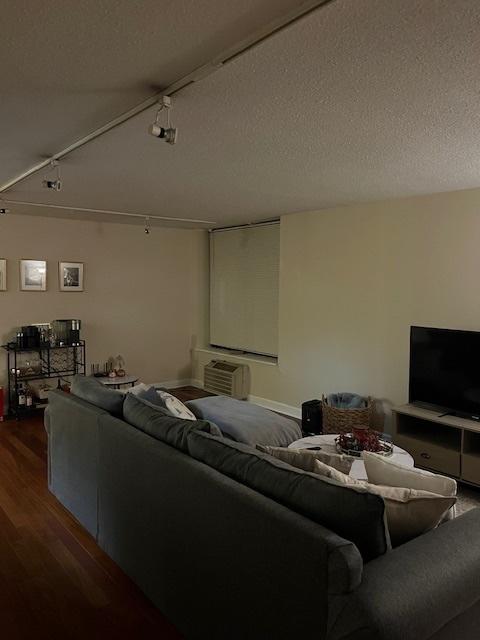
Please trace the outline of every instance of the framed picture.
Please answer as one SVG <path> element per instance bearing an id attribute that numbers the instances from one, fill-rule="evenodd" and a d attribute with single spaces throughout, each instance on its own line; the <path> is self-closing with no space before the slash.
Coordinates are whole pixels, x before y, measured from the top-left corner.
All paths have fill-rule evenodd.
<path id="1" fill-rule="evenodd" d="M 7 278 L 7 263 L 6 259 L 0 259 L 0 291 L 6 291 L 7 287 L 6 276 Z"/>
<path id="2" fill-rule="evenodd" d="M 59 283 L 61 291 L 76 291 L 80 292 L 84 290 L 83 280 L 84 282 L 84 264 L 77 262 L 59 262 Z"/>
<path id="3" fill-rule="evenodd" d="M 23 291 L 46 291 L 47 265 L 46 261 L 38 260 L 20 260 L 20 289 Z"/>

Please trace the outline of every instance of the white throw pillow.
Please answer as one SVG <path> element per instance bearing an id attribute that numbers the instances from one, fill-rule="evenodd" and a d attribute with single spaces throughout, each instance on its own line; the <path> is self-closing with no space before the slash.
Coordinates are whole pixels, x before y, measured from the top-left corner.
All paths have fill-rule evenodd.
<path id="1" fill-rule="evenodd" d="M 332 468 L 327 477 L 353 490 L 367 491 L 383 498 L 384 502 L 388 527 L 393 546 L 396 546 L 416 537 L 438 526 L 446 514 L 454 505 L 457 498 L 453 496 L 449 497 L 438 495 L 432 492 L 407 488 L 383 486 L 357 480 Z M 325 475 L 324 465 L 316 463 L 319 475 Z"/>
<path id="2" fill-rule="evenodd" d="M 377 454 L 369 452 L 363 452 L 363 459 L 369 483 L 393 487 L 397 487 L 428 491 L 439 495 L 451 497 L 457 495 L 457 484 L 455 480 L 451 478 L 419 469 L 413 468 L 408 468 Z"/>
<path id="3" fill-rule="evenodd" d="M 169 412 L 174 416 L 182 419 L 196 421 L 197 419 L 196 417 L 184 403 L 174 396 L 167 392 L 162 390 L 156 390 L 156 393 L 161 397 L 162 403 Z"/>

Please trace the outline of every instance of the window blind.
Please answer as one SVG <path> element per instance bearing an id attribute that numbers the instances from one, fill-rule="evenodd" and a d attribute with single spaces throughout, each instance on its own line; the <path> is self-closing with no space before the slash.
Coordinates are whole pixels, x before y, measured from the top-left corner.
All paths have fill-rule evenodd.
<path id="1" fill-rule="evenodd" d="M 272 223 L 263 225 L 214 231 L 210 235 L 210 341 L 212 345 L 272 356 L 278 355 L 278 316 L 280 223 Z"/>

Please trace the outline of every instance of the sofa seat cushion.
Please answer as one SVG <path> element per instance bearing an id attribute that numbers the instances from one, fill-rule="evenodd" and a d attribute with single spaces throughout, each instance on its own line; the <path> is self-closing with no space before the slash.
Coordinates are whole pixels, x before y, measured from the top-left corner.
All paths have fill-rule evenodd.
<path id="1" fill-rule="evenodd" d="M 298 469 L 244 444 L 238 443 L 202 432 L 195 431 L 188 434 L 188 448 L 191 456 L 203 462 L 230 477 L 261 493 L 316 522 L 355 544 L 366 562 L 386 552 L 389 547 L 388 533 L 386 529 L 384 514 L 385 507 L 382 499 L 365 491 L 354 492 L 330 480 L 321 478 Z"/>
<path id="2" fill-rule="evenodd" d="M 88 377 L 81 375 L 77 375 L 73 377 L 71 391 L 72 394 L 110 413 L 116 417 L 122 417 L 123 405 L 125 394 L 117 390 L 110 389 L 105 386 L 94 377 Z"/>
<path id="3" fill-rule="evenodd" d="M 245 401 L 241 401 L 225 396 L 213 396 L 187 402 L 188 408 L 200 419 L 210 420 L 217 425 L 225 436 L 237 441 L 254 446 L 258 444 L 280 447 L 285 447 L 302 437 L 301 429 L 295 421 L 287 418 L 276 413 Z"/>
<path id="4" fill-rule="evenodd" d="M 186 420 L 174 417 L 166 408 L 155 405 L 132 394 L 126 394 L 123 406 L 123 416 L 124 420 L 133 426 L 141 430 L 154 438 L 185 452 L 188 450 L 187 441 L 187 437 L 190 432 L 196 430 L 215 431 L 215 426 L 206 421 L 193 420 Z"/>

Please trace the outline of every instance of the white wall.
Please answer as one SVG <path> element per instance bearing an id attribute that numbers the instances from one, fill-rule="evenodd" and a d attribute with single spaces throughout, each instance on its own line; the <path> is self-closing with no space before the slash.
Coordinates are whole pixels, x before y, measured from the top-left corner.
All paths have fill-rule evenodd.
<path id="1" fill-rule="evenodd" d="M 0 258 L 8 258 L 8 292 L 0 292 L 0 343 L 4 344 L 15 335 L 17 327 L 31 323 L 46 322 L 59 318 L 80 318 L 83 323 L 82 336 L 87 340 L 87 361 L 103 363 L 109 356 L 124 355 L 127 372 L 138 375 L 142 380 L 153 382 L 191 378 L 190 349 L 197 342 L 196 332 L 203 325 L 204 301 L 200 293 L 204 278 L 208 241 L 205 231 L 154 228 L 148 237 L 140 226 L 25 216 L 11 214 L 0 219 Z M 19 258 L 47 259 L 48 263 L 48 290 L 44 292 L 19 292 Z M 59 260 L 85 262 L 85 289 L 83 293 L 60 292 L 58 286 L 58 265 Z M 6 384 L 6 359 L 2 349 L 0 355 L 0 385 Z"/>
<path id="2" fill-rule="evenodd" d="M 278 367 L 251 361 L 252 395 L 298 407 L 303 401 L 329 392 L 345 390 L 371 395 L 385 400 L 387 406 L 407 402 L 408 396 L 409 327 L 413 324 L 480 330 L 480 189 L 337 208 L 313 213 L 284 216 L 281 223 L 281 241 L 279 355 Z M 194 355 L 194 377 L 203 379 L 203 366 L 213 356 L 198 350 Z"/>

